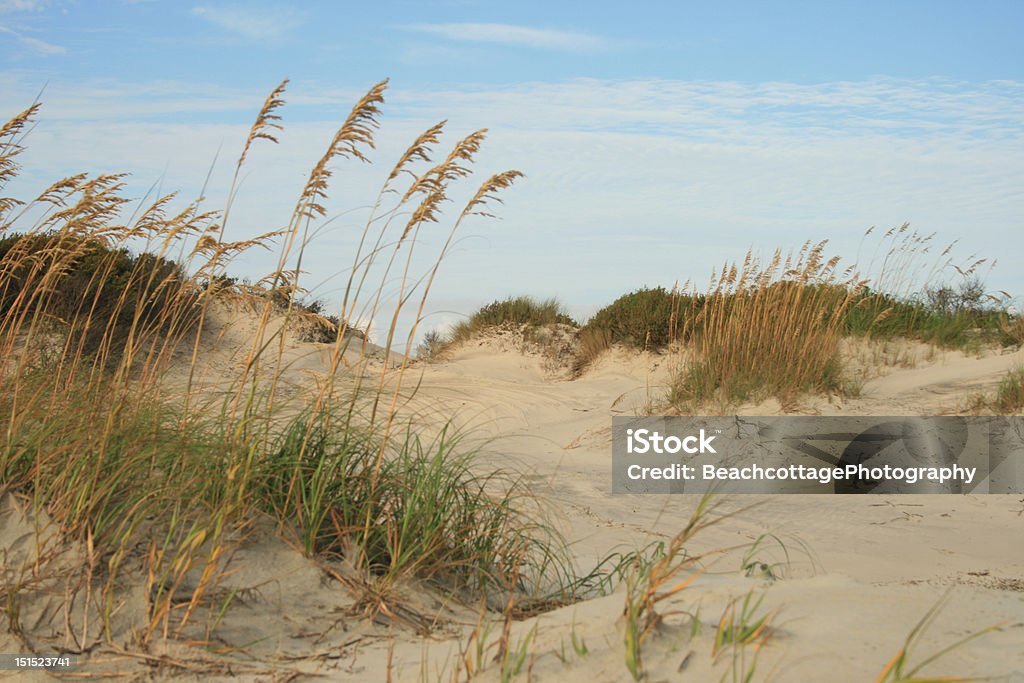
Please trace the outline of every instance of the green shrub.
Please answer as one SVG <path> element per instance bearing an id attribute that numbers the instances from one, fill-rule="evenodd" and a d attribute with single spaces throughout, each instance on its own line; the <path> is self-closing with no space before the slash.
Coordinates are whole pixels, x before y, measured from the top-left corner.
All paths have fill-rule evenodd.
<path id="1" fill-rule="evenodd" d="M 623 344 L 634 348 L 651 349 L 660 349 L 677 339 L 684 328 L 682 321 L 700 310 L 704 298 L 685 295 L 659 288 L 643 288 L 620 297 L 611 304 L 598 311 L 587 323 L 583 329 L 595 335 L 604 334 L 611 344 Z"/>
<path id="2" fill-rule="evenodd" d="M 911 298 L 902 298 L 865 288 L 846 312 L 845 321 L 845 332 L 854 335 L 888 339 L 898 337 L 915 339 L 946 348 L 966 348 L 987 342 L 1011 345 L 1015 342 L 1009 333 L 1008 315 L 997 307 L 983 305 L 970 288 L 964 295 L 946 287 L 927 289 L 922 295 Z"/>
<path id="3" fill-rule="evenodd" d="M 38 316 L 43 324 L 57 326 L 78 344 L 78 349 L 87 355 L 109 348 L 108 360 L 114 362 L 130 336 L 137 341 L 148 335 L 187 332 L 198 320 L 198 291 L 189 291 L 193 286 L 183 268 L 175 261 L 149 253 L 134 255 L 125 248 L 112 248 L 98 238 L 48 232 L 8 235 L 0 239 L 0 322 L 18 325 L 11 316 L 32 320 Z"/>
<path id="4" fill-rule="evenodd" d="M 578 328 L 578 323 L 569 316 L 555 298 L 539 301 L 527 296 L 519 296 L 496 301 L 484 306 L 471 315 L 469 319 L 456 325 L 450 335 L 450 342 L 461 342 L 484 330 L 508 324 L 517 325 L 526 325 L 533 328 L 556 324 L 563 324 Z"/>

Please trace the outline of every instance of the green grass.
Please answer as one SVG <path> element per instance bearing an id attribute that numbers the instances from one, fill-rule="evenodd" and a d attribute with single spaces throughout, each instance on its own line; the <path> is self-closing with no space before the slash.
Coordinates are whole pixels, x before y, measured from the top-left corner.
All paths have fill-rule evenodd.
<path id="1" fill-rule="evenodd" d="M 717 514 L 719 502 L 710 494 L 705 494 L 698 500 L 688 521 L 667 544 L 660 543 L 645 552 L 634 554 L 626 567 L 625 584 L 625 602 L 623 612 L 623 625 L 624 665 L 634 680 L 641 681 L 646 677 L 643 662 L 643 643 L 654 633 L 661 621 L 657 608 L 659 603 L 686 590 L 703 573 L 702 562 L 720 550 L 712 550 L 698 555 L 690 554 L 686 546 L 693 538 L 707 528 L 724 520 L 736 513 Z"/>
<path id="2" fill-rule="evenodd" d="M 423 441 L 411 427 L 390 444 L 388 454 L 378 462 L 379 444 L 361 428 L 336 424 L 332 418 L 320 414 L 310 428 L 308 416 L 299 416 L 287 425 L 256 466 L 255 498 L 262 507 L 300 531 L 304 550 L 310 555 L 344 557 L 347 548 L 356 547 L 363 556 L 363 564 L 372 575 L 394 578 L 414 576 L 466 595 L 491 594 L 505 589 L 505 579 L 516 571 L 522 599 L 549 599 L 544 590 L 564 589 L 571 579 L 563 540 L 545 525 L 541 516 L 528 513 L 536 508 L 522 482 L 512 473 L 495 471 L 480 475 L 471 468 L 477 451 L 466 447 L 449 428 L 433 440 Z"/>
<path id="3" fill-rule="evenodd" d="M 995 397 L 993 401 L 993 407 L 998 414 L 1009 415 L 1020 415 L 1024 410 L 1024 368 L 1016 368 L 1008 373 L 1000 382 L 997 388 Z"/>
<path id="4" fill-rule="evenodd" d="M 970 634 L 932 654 L 916 664 L 911 664 L 911 658 L 923 635 L 934 622 L 952 594 L 948 591 L 925 614 L 909 633 L 903 645 L 889 661 L 876 679 L 875 683 L 941 683 L 959 681 L 963 682 L 989 680 L 990 678 L 946 676 L 942 675 L 936 676 L 919 674 L 924 668 L 958 649 L 969 642 L 999 629 L 1002 625 L 996 624 Z"/>
<path id="5" fill-rule="evenodd" d="M 931 290 L 933 296 L 930 300 L 927 295 L 910 298 L 902 298 L 868 289 L 860 292 L 846 313 L 844 331 L 848 335 L 883 339 L 904 338 L 917 340 L 943 348 L 974 350 L 984 345 L 998 345 L 1007 346 L 1021 343 L 1012 336 L 1014 321 L 1005 310 L 997 306 L 983 306 L 979 304 L 952 306 L 939 303 L 944 299 L 935 292 L 948 291 L 948 287 Z"/>

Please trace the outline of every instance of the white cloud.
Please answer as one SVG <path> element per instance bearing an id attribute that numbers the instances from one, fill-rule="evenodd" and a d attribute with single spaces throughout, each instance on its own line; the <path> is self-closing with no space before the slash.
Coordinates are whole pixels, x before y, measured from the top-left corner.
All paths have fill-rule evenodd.
<path id="1" fill-rule="evenodd" d="M 66 53 L 66 49 L 61 46 L 49 43 L 45 41 L 29 36 L 20 33 L 6 27 L 0 26 L 0 33 L 12 36 L 19 43 L 36 53 L 44 55 L 56 55 Z"/>
<path id="2" fill-rule="evenodd" d="M 297 11 L 287 8 L 274 8 L 246 5 L 234 7 L 210 7 L 200 6 L 192 8 L 192 13 L 230 32 L 250 40 L 279 40 L 300 26 L 304 22 Z"/>
<path id="3" fill-rule="evenodd" d="M 43 9 L 46 3 L 42 0 L 0 0 L 0 13 L 11 12 L 39 11 Z"/>
<path id="4" fill-rule="evenodd" d="M 581 32 L 535 28 L 517 25 L 494 23 L 437 23 L 402 25 L 401 29 L 432 35 L 454 41 L 500 44 L 518 47 L 576 52 L 587 52 L 610 48 L 615 44 L 612 40 Z"/>

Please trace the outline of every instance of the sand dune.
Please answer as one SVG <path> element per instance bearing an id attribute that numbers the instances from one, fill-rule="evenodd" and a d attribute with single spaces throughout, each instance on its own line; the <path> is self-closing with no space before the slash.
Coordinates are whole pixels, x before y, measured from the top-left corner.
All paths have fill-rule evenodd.
<path id="1" fill-rule="evenodd" d="M 722 510 L 754 506 L 697 537 L 692 552 L 750 543 L 768 533 L 782 541 L 762 543 L 757 559 L 772 568 L 768 574 L 744 575 L 741 550 L 719 556 L 697 582 L 664 607 L 669 622 L 644 648 L 648 680 L 733 680 L 729 654 L 711 658 L 715 626 L 726 605 L 751 591 L 764 592 L 763 611 L 778 611 L 776 632 L 755 663 L 757 671 L 779 681 L 874 681 L 920 618 L 952 587 L 949 602 L 914 654 L 919 661 L 968 634 L 1000 622 L 1005 626 L 932 665 L 925 673 L 1024 681 L 1024 544 L 1018 543 L 1024 523 L 1024 500 L 1018 496 L 732 496 Z M 474 340 L 437 363 L 413 365 L 422 387 L 405 409 L 427 420 L 451 420 L 485 444 L 480 468 L 514 467 L 527 475 L 534 492 L 548 502 L 582 567 L 614 551 L 634 550 L 677 533 L 695 504 L 694 496 L 617 496 L 610 493 L 610 416 L 638 414 L 656 404 L 667 380 L 671 357 L 620 351 L 608 353 L 580 379 L 555 379 L 541 356 L 519 353 L 506 339 Z M 990 391 L 1005 372 L 1024 363 L 1024 351 L 970 355 L 954 352 L 931 353 L 912 368 L 891 367 L 864 384 L 860 398 L 838 402 L 813 397 L 794 409 L 805 414 L 904 415 L 958 414 L 972 392 Z M 532 680 L 622 681 L 630 677 L 622 661 L 622 593 L 574 605 L 515 625 L 513 638 L 525 639 L 535 626 L 529 663 Z M 339 662 L 329 675 L 356 680 L 385 680 L 389 654 L 395 680 L 449 680 L 458 661 L 459 641 L 411 639 L 405 634 L 389 645 L 385 640 L 369 644 L 358 658 L 363 668 L 354 673 Z M 773 403 L 743 407 L 747 414 L 779 414 L 781 408 Z M 587 642 L 588 654 L 579 657 L 569 644 L 573 631 Z M 466 623 L 448 625 L 465 637 L 476 621 L 473 614 Z M 703 628 L 691 641 L 689 616 L 696 614 Z M 499 678 L 496 664 L 482 674 L 481 681 Z"/>
<path id="2" fill-rule="evenodd" d="M 756 681 L 874 681 L 920 619 L 950 588 L 949 601 L 910 658 L 917 662 L 968 635 L 997 623 L 1003 626 L 931 665 L 924 673 L 1024 681 L 1024 498 L 1009 495 L 821 496 L 746 495 L 722 499 L 722 513 L 750 507 L 701 533 L 686 549 L 692 554 L 762 541 L 752 557 L 743 548 L 715 555 L 694 584 L 659 606 L 666 620 L 642 649 L 648 680 L 744 680 L 743 673 L 756 666 Z M 402 408 L 403 416 L 437 428 L 450 420 L 481 446 L 480 469 L 512 468 L 522 473 L 568 540 L 581 568 L 613 553 L 635 550 L 676 535 L 697 503 L 694 495 L 612 495 L 610 417 L 657 409 L 673 358 L 618 350 L 606 353 L 579 379 L 552 370 L 541 355 L 520 352 L 506 338 L 472 340 L 435 363 L 413 362 L 406 381 L 419 387 Z M 364 619 L 354 596 L 269 528 L 253 530 L 231 561 L 221 588 L 239 597 L 214 630 L 219 676 L 253 679 L 304 673 L 332 680 L 377 681 L 466 680 L 461 654 L 480 619 L 477 611 L 411 585 L 398 589 L 409 612 L 389 621 Z M 865 382 L 860 397 L 839 402 L 815 397 L 789 409 L 804 414 L 903 415 L 957 414 L 973 392 L 990 390 L 1005 371 L 1024 364 L 1024 349 L 1009 353 L 923 353 L 914 368 L 887 367 Z M 625 595 L 619 591 L 513 624 L 511 644 L 527 642 L 522 681 L 625 681 L 622 613 Z M 715 630 L 725 609 L 751 592 L 764 596 L 758 613 L 774 613 L 772 637 L 756 654 L 749 648 L 738 661 L 729 649 L 713 658 Z M 236 351 L 249 333 L 243 313 L 226 315 L 218 343 L 207 348 L 207 387 L 216 394 L 242 358 Z M 287 341 L 285 380 L 301 388 L 326 371 L 326 346 Z M 139 676 L 150 669 L 144 660 L 109 655 L 90 663 L 83 671 L 125 670 Z M 2 511 L 8 546 L 33 528 L 10 500 Z M 185 662 L 197 656 L 183 644 L 161 640 L 150 656 Z M 46 622 L 58 597 L 42 590 L 24 618 Z M 490 648 L 478 680 L 500 680 L 500 665 L 490 663 Z M 741 408 L 746 414 L 780 414 L 781 406 L 773 402 Z M 491 643 L 500 636 L 500 618 L 485 630 Z M 34 644 L 56 644 L 57 629 Z M 573 638 L 587 647 L 584 655 L 572 647 Z M 369 368 L 381 370 L 382 357 Z"/>

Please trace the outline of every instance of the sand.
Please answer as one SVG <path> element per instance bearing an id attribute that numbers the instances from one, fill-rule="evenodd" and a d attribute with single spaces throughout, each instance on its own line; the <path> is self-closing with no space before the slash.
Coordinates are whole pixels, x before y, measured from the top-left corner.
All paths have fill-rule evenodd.
<path id="1" fill-rule="evenodd" d="M 745 549 L 714 555 L 694 584 L 658 606 L 666 620 L 642 647 L 647 680 L 744 681 L 744 671 L 755 667 L 754 681 L 874 681 L 920 619 L 946 594 L 948 601 L 909 657 L 914 664 L 958 640 L 997 623 L 1002 626 L 928 666 L 921 674 L 994 677 L 998 681 L 1024 681 L 1024 495 L 746 496 L 722 499 L 722 512 L 754 506 L 704 531 L 687 548 L 696 553 L 763 540 L 754 554 L 759 571 L 744 572 Z M 680 530 L 696 504 L 696 496 L 612 495 L 610 473 L 611 416 L 641 414 L 659 401 L 673 357 L 612 350 L 580 377 L 572 380 L 541 354 L 525 352 L 507 338 L 473 340 L 437 362 L 413 364 L 405 380 L 420 387 L 402 412 L 436 427 L 450 418 L 483 447 L 477 467 L 519 469 L 570 542 L 579 567 L 588 567 L 609 553 L 631 551 L 669 538 Z M 234 557 L 222 590 L 238 590 L 239 599 L 213 632 L 212 641 L 228 654 L 200 654 L 181 643 L 156 644 L 149 653 L 181 662 L 214 659 L 223 668 L 197 673 L 109 653 L 82 671 L 124 670 L 143 675 L 260 679 L 313 675 L 319 680 L 386 681 L 467 680 L 462 652 L 479 619 L 476 611 L 410 585 L 404 595 L 410 619 L 372 621 L 360 616 L 356 599 L 316 563 L 305 558 L 269 527 L 251 532 Z M 991 392 L 1007 370 L 1024 365 L 1024 350 L 967 354 L 914 347 L 901 350 L 855 349 L 871 370 L 857 399 L 810 398 L 785 410 L 775 402 L 740 407 L 744 414 L 942 415 L 963 413 L 974 393 Z M 520 681 L 630 681 L 624 661 L 623 587 L 614 593 L 514 623 L 512 645 L 528 641 Z M 728 605 L 752 592 L 763 597 L 758 613 L 772 613 L 772 637 L 760 649 L 728 650 L 712 658 L 716 626 Z M 289 341 L 287 379 L 299 387 L 325 370 L 326 346 Z M 5 544 L 26 533 L 32 526 L 8 505 L 2 512 Z M 211 386 L 226 380 L 239 356 L 220 352 L 207 379 Z M 502 679 L 491 648 L 476 681 Z M 498 641 L 501 615 L 491 617 L 487 644 Z M 37 648 L 59 639 L 57 623 L 50 636 L 35 638 Z M 8 636 L 0 636 L 0 651 L 18 651 Z M 900 360 L 878 369 L 880 354 Z M 430 615 L 433 623 L 425 624 L 412 615 Z"/>

